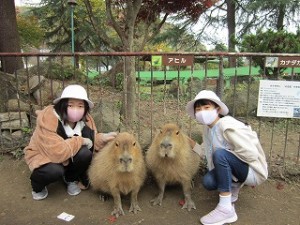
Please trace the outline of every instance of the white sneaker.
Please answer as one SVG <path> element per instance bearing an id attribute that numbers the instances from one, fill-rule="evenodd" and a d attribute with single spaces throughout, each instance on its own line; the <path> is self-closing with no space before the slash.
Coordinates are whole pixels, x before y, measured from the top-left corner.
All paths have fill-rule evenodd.
<path id="1" fill-rule="evenodd" d="M 217 205 L 217 207 L 212 211 L 206 215 L 201 218 L 200 221 L 203 225 L 222 225 L 226 223 L 232 223 L 236 221 L 237 221 L 238 218 L 236 213 L 235 210 L 234 206 L 231 207 L 231 209 L 228 209 L 223 207 L 219 205 Z"/>
<path id="2" fill-rule="evenodd" d="M 77 182 L 67 182 L 67 190 L 68 194 L 73 196 L 78 195 L 81 191 L 80 187 L 78 186 Z"/>
<path id="3" fill-rule="evenodd" d="M 38 192 L 32 191 L 32 196 L 34 200 L 41 200 L 45 199 L 48 195 L 48 191 L 46 187 L 40 192 Z"/>

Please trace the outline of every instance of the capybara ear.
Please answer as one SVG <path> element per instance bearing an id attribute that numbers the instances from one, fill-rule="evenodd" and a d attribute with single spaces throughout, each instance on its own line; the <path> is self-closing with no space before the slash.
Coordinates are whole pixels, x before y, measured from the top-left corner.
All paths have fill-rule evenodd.
<path id="1" fill-rule="evenodd" d="M 159 134 L 157 133 L 162 133 L 162 128 L 160 127 L 158 128 L 156 128 L 156 133 Z"/>
<path id="2" fill-rule="evenodd" d="M 177 124 L 180 130 L 181 129 L 183 128 L 182 123 L 179 123 Z"/>
<path id="3" fill-rule="evenodd" d="M 137 134 L 135 130 L 131 129 L 127 131 L 127 132 L 135 137 L 137 136 Z"/>
<path id="4" fill-rule="evenodd" d="M 161 133 L 162 131 L 162 129 L 164 125 L 160 125 L 160 126 L 156 128 L 156 133 Z"/>

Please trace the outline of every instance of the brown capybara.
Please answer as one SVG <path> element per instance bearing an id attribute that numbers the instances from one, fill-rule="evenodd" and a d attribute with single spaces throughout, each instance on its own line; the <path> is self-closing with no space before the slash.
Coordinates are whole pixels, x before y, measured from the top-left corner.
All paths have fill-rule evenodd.
<path id="1" fill-rule="evenodd" d="M 129 212 L 137 213 L 137 211 L 141 211 L 140 206 L 139 208 L 137 197 L 140 189 L 143 184 L 146 177 L 146 167 L 143 154 L 140 145 L 133 135 L 126 132 L 122 132 L 117 135 L 115 139 L 110 142 L 98 153 L 94 157 L 89 168 L 88 173 L 91 185 L 94 190 L 98 190 L 112 195 L 114 202 L 114 208 L 111 214 L 117 217 L 124 214 L 121 201 L 121 194 L 126 195 L 131 193 L 131 204 Z"/>
<path id="2" fill-rule="evenodd" d="M 150 202 L 154 205 L 161 205 L 163 198 L 166 184 L 174 184 L 178 183 L 182 185 L 185 201 L 182 208 L 187 210 L 196 209 L 195 205 L 191 197 L 192 179 L 198 170 L 200 162 L 200 156 L 193 151 L 190 146 L 188 137 L 184 134 L 176 124 L 168 123 L 163 126 L 157 133 L 153 140 L 149 149 L 146 154 L 146 163 L 149 170 L 155 178 L 159 188 L 159 195 Z"/>

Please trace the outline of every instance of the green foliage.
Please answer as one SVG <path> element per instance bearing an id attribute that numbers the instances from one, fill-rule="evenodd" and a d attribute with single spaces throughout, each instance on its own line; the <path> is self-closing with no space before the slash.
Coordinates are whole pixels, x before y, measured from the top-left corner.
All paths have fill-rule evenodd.
<path id="1" fill-rule="evenodd" d="M 223 43 L 216 43 L 215 48 L 211 51 L 223 52 L 227 52 L 228 50 L 227 46 Z"/>
<path id="2" fill-rule="evenodd" d="M 10 152 L 13 156 L 13 157 L 17 159 L 21 159 L 24 155 L 24 150 L 22 148 L 18 148 L 15 150 Z"/>
<path id="3" fill-rule="evenodd" d="M 151 43 L 155 46 L 159 44 L 159 43 L 163 43 L 167 46 L 168 46 L 169 50 L 176 51 L 189 51 L 187 52 L 206 51 L 206 47 L 202 44 L 197 41 L 196 37 L 187 31 L 186 28 L 182 27 L 178 25 L 166 24 L 164 29 L 163 29 L 161 33 L 156 36 Z M 160 48 L 163 50 L 165 49 Z"/>
<path id="4" fill-rule="evenodd" d="M 128 37 L 128 20 L 136 21 L 134 25 L 134 51 L 142 51 L 145 44 L 158 34 L 161 28 L 161 15 L 177 15 L 181 18 L 191 18 L 196 19 L 216 2 L 215 0 L 202 0 L 190 1 L 180 0 L 170 2 L 166 0 L 146 0 L 141 3 L 133 1 L 133 6 L 126 6 L 126 1 L 119 0 L 110 2 L 94 0 L 88 0 L 84 1 L 78 1 L 74 11 L 75 50 L 76 51 L 109 51 L 112 49 L 116 51 L 124 50 L 128 51 L 128 46 L 124 46 Z M 54 51 L 63 51 L 70 50 L 70 7 L 66 1 L 48 0 L 41 0 L 41 7 L 33 9 L 34 14 L 38 17 L 40 23 L 46 30 L 47 45 Z M 183 46 L 194 47 L 194 38 L 190 39 L 189 35 L 185 32 L 185 37 L 176 43 L 176 49 L 183 49 Z M 140 8 L 136 16 L 132 14 L 128 7 Z M 107 18 L 108 12 L 105 11 L 110 9 L 112 18 Z M 179 29 L 174 37 L 178 38 Z"/>
<path id="5" fill-rule="evenodd" d="M 32 128 L 28 127 L 24 127 L 23 126 L 22 131 L 25 135 L 28 134 L 32 134 Z"/>
<path id="6" fill-rule="evenodd" d="M 86 82 L 87 78 L 87 77 L 86 73 L 78 69 L 75 69 L 75 72 L 73 66 L 65 64 L 62 66 L 60 63 L 54 62 L 49 63 L 47 60 L 46 62 L 42 63 L 38 66 L 34 66 L 29 69 L 29 73 L 32 75 L 41 75 L 41 74 L 49 79 L 60 80 L 70 80 L 75 79 L 79 81 L 80 82 Z"/>
<path id="7" fill-rule="evenodd" d="M 219 64 L 214 62 L 208 62 L 206 66 L 207 66 L 207 69 L 218 69 L 219 68 Z"/>
<path id="8" fill-rule="evenodd" d="M 140 86 L 140 94 L 139 96 L 141 101 L 150 101 L 152 100 L 157 103 L 159 102 L 163 102 L 166 96 L 174 98 L 173 95 L 169 95 L 168 91 L 170 85 L 156 85 L 151 88 L 151 86 Z"/>
<path id="9" fill-rule="evenodd" d="M 17 16 L 17 22 L 18 30 L 20 37 L 20 44 L 22 49 L 26 51 L 30 48 L 32 47 L 34 48 L 38 48 L 42 45 L 44 37 L 44 31 L 39 25 L 38 20 L 35 16 L 26 14 L 20 14 L 20 12 Z"/>
<path id="10" fill-rule="evenodd" d="M 284 29 L 284 25 L 285 26 L 289 24 L 298 23 L 299 17 L 298 18 L 299 13 L 300 5 L 298 0 L 252 0 L 247 2 L 247 8 L 249 12 L 259 12 L 260 15 L 256 15 L 257 20 L 256 23 L 248 21 L 251 23 L 256 24 L 257 27 L 263 28 L 267 27 L 280 30 Z"/>
<path id="11" fill-rule="evenodd" d="M 116 76 L 116 89 L 122 91 L 123 89 L 123 77 L 124 77 L 123 73 L 117 73 Z"/>
<path id="12" fill-rule="evenodd" d="M 72 79 L 73 77 L 74 70 L 73 67 L 69 66 L 64 66 L 63 71 L 59 64 L 54 64 L 53 66 L 52 64 L 49 72 L 51 72 L 51 78 L 54 79 L 65 80 L 63 79 L 69 80 L 67 79 Z M 76 71 L 78 73 L 74 76 L 79 76 L 78 71 Z M 83 76 L 84 76 L 84 74 L 80 74 Z"/>
<path id="13" fill-rule="evenodd" d="M 230 112 L 235 114 L 235 116 L 242 117 L 247 117 L 248 115 L 255 116 L 256 116 L 257 105 L 259 88 L 259 81 L 253 81 L 255 82 L 247 83 L 238 83 L 235 88 L 235 89 L 231 87 L 225 90 L 224 101 L 226 102 Z"/>
<path id="14" fill-rule="evenodd" d="M 111 79 L 110 76 L 106 75 L 101 75 L 101 76 L 94 79 L 95 82 L 99 82 L 97 83 L 101 86 L 111 86 L 111 82 L 112 83 L 110 79 Z M 115 89 L 121 91 L 123 90 L 123 77 L 124 77 L 123 73 L 117 73 L 115 76 Z"/>
<path id="15" fill-rule="evenodd" d="M 256 35 L 252 34 L 245 36 L 241 44 L 241 51 L 246 52 L 252 52 L 273 53 L 300 53 L 300 36 L 299 31 L 297 34 L 291 33 L 286 32 L 288 31 L 280 31 L 276 32 L 270 29 L 264 32 L 260 30 Z M 278 68 L 266 68 L 266 75 L 270 77 L 277 78 L 277 74 L 281 74 L 284 69 L 280 69 L 278 72 Z M 255 65 L 260 67 L 263 72 L 264 70 L 264 57 L 252 57 L 253 61 Z"/>
<path id="16" fill-rule="evenodd" d="M 256 35 L 253 34 L 245 36 L 242 42 L 241 49 L 243 51 L 254 52 L 277 53 L 298 53 L 300 50 L 300 36 L 296 34 L 285 32 L 287 31 L 280 31 L 276 32 L 272 30 L 269 30 L 265 32 L 261 31 L 258 31 Z"/>
<path id="17" fill-rule="evenodd" d="M 39 23 L 45 30 L 45 37 L 47 46 L 53 51 L 71 51 L 71 47 L 70 43 L 71 39 L 71 7 L 67 3 L 67 1 L 47 0 L 42 0 L 41 3 L 42 3 L 41 7 L 37 7 L 32 9 L 32 13 L 39 19 Z M 74 8 L 74 29 L 75 37 L 74 44 L 76 52 L 83 51 L 95 51 L 95 49 L 101 50 L 101 44 L 90 22 L 89 17 L 87 13 L 84 1 L 77 1 L 77 5 Z M 90 3 L 94 11 L 95 21 L 93 21 L 103 27 L 104 22 L 103 21 L 106 15 L 104 11 L 105 5 L 104 1 L 89 0 Z"/>

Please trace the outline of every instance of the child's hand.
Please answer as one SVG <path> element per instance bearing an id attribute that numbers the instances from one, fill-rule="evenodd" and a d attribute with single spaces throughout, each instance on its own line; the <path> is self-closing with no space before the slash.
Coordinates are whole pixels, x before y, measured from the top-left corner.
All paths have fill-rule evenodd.
<path id="1" fill-rule="evenodd" d="M 117 133 L 115 132 L 108 132 L 110 133 L 105 133 L 102 135 L 102 139 L 104 142 L 108 142 L 114 139 L 117 135 Z"/>
<path id="2" fill-rule="evenodd" d="M 188 136 L 189 143 L 192 149 L 195 147 L 196 143 L 194 140 L 189 137 Z"/>
<path id="3" fill-rule="evenodd" d="M 93 142 L 88 138 L 83 138 L 83 145 L 86 145 L 89 150 L 93 145 Z"/>

